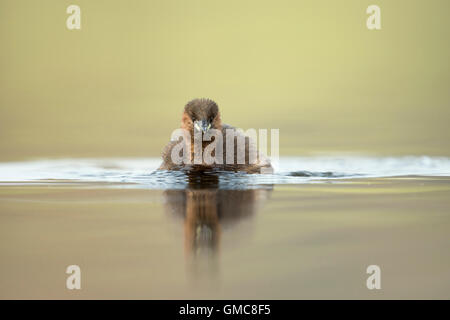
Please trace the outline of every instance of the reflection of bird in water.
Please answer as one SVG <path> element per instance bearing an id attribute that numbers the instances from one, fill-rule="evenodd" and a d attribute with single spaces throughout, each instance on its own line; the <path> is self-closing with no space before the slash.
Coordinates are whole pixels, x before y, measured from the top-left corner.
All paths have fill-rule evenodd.
<path id="1" fill-rule="evenodd" d="M 219 188 L 219 182 L 220 174 L 216 173 L 203 174 L 196 172 L 187 172 L 188 186 L 185 190 L 166 190 L 164 194 L 168 211 L 184 218 L 184 244 L 186 257 L 194 271 L 202 272 L 204 264 L 209 271 L 213 271 L 216 266 L 223 229 L 236 223 L 246 217 L 250 217 L 256 212 L 258 207 L 270 195 L 271 189 L 251 189 L 243 190 Z"/>
<path id="2" fill-rule="evenodd" d="M 176 170 L 188 168 L 193 169 L 199 169 L 212 168 L 230 171 L 243 171 L 249 173 L 261 173 L 262 170 L 269 174 L 272 169 L 270 161 L 256 151 L 256 142 L 244 135 L 233 127 L 222 123 L 217 104 L 213 101 L 208 99 L 194 99 L 186 105 L 182 116 L 181 127 L 189 136 L 184 139 L 190 140 L 190 153 L 188 157 L 192 163 L 196 155 L 200 155 L 201 164 L 188 165 L 187 163 L 177 164 L 172 158 L 172 151 L 179 141 L 171 141 L 165 148 L 163 152 L 163 162 L 159 169 L 162 170 Z M 213 128 L 222 134 L 222 155 L 217 154 L 217 159 L 221 159 L 221 163 L 217 161 L 211 164 L 207 164 L 202 158 L 205 153 L 205 148 L 216 143 L 215 138 L 211 141 L 203 141 L 201 144 L 201 150 L 194 147 L 194 137 L 196 133 L 200 133 L 204 135 L 209 133 Z M 231 138 L 233 145 L 227 151 L 227 133 L 233 133 L 235 136 Z M 241 153 L 244 158 L 242 163 L 238 157 Z M 227 152 L 232 152 L 235 154 L 227 156 Z M 214 149 L 210 155 L 216 156 Z M 232 163 L 228 163 L 231 159 Z"/>

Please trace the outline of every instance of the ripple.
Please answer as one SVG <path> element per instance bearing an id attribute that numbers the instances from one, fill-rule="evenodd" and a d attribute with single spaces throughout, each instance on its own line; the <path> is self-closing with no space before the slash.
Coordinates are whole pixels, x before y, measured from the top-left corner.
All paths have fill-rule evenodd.
<path id="1" fill-rule="evenodd" d="M 330 157 L 289 157 L 281 158 L 273 174 L 252 174 L 214 171 L 198 174 L 182 171 L 156 171 L 161 161 L 157 158 L 121 159 L 110 158 L 106 159 L 56 159 L 0 163 L 0 183 L 27 183 L 43 181 L 68 181 L 95 182 L 108 183 L 115 187 L 132 188 L 171 189 L 182 189 L 188 187 L 206 187 L 216 186 L 229 189 L 246 189 L 268 187 L 278 184 L 300 184 L 321 182 L 340 179 L 375 178 L 413 175 L 418 176 L 450 176 L 450 159 L 443 157 L 413 156 L 395 157 L 372 157 L 352 156 Z"/>

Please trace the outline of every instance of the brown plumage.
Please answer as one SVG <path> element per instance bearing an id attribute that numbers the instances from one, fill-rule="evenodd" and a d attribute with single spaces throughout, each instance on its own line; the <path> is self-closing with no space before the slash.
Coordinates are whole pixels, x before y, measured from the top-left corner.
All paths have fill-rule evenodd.
<path id="1" fill-rule="evenodd" d="M 251 163 L 250 158 L 250 148 L 256 150 L 255 142 L 231 126 L 222 123 L 220 113 L 217 104 L 213 101 L 209 99 L 194 99 L 187 104 L 184 108 L 180 127 L 190 133 L 191 144 L 190 153 L 190 158 L 193 163 L 195 154 L 194 149 L 194 134 L 202 131 L 205 135 L 210 129 L 215 129 L 221 131 L 223 139 L 223 164 L 216 163 L 207 165 L 204 161 L 200 164 L 183 164 L 179 165 L 174 163 L 171 156 L 172 150 L 180 141 L 171 141 L 165 148 L 163 152 L 163 162 L 159 169 L 162 170 L 181 170 L 185 169 L 198 171 L 209 170 L 244 171 L 250 173 L 260 173 L 262 168 L 266 168 L 269 172 L 272 168 L 268 159 L 256 152 L 257 159 L 255 163 Z M 226 136 L 227 130 L 231 130 L 236 135 L 234 138 L 234 163 L 227 163 L 227 148 Z M 238 148 L 238 137 L 245 139 L 245 162 L 242 164 L 237 164 Z M 214 143 L 214 139 L 211 141 L 202 141 L 202 153 L 209 144 Z"/>

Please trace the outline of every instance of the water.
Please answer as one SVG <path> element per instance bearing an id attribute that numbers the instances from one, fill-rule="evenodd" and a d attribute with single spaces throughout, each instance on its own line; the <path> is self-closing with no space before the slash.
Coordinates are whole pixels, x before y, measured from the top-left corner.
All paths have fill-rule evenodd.
<path id="1" fill-rule="evenodd" d="M 279 184 L 298 184 L 358 178 L 374 178 L 404 176 L 450 176 L 450 159 L 443 157 L 412 156 L 400 157 L 348 157 L 291 157 L 281 158 L 273 174 L 257 175 L 252 175 L 241 173 L 221 172 L 219 176 L 220 187 L 227 188 L 249 188 L 257 186 Z M 155 171 L 162 161 L 158 158 L 143 158 L 139 159 L 73 159 L 43 160 L 5 163 L 0 163 L 0 183 L 21 183 L 43 181 L 48 183 L 66 180 L 77 182 L 101 182 L 116 186 L 135 188 L 166 189 L 171 188 L 185 188 L 188 183 L 186 175 L 182 172 Z"/>
<path id="2" fill-rule="evenodd" d="M 224 172 L 212 172 L 201 175 L 192 173 L 156 171 L 160 159 L 58 159 L 0 163 L 0 298 L 47 298 L 70 299 L 110 298 L 159 299 L 329 299 L 450 298 L 450 159 L 434 157 L 345 157 L 307 157 L 281 158 L 274 174 L 264 175 Z M 78 264 L 82 271 L 82 291 L 68 291 L 65 286 L 67 265 Z M 382 273 L 382 291 L 368 290 L 366 268 L 373 264 L 379 265 Z"/>

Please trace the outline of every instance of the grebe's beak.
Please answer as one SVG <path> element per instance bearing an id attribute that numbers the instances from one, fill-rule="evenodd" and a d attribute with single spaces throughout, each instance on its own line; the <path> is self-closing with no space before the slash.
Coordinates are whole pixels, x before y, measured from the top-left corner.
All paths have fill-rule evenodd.
<path id="1" fill-rule="evenodd" d="M 194 126 L 196 130 L 201 131 L 205 134 L 211 127 L 211 123 L 210 123 L 206 120 L 199 120 L 194 122 Z"/>

